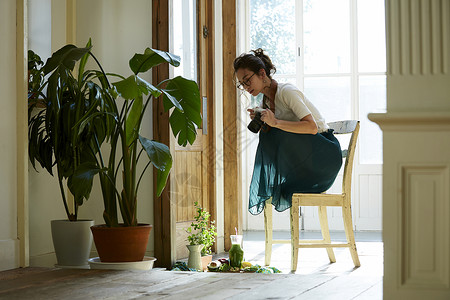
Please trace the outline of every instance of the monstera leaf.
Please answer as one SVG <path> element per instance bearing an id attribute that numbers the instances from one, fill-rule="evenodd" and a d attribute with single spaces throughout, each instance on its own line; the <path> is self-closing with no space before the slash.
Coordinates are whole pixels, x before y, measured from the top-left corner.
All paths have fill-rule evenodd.
<path id="1" fill-rule="evenodd" d="M 179 145 L 186 146 L 188 142 L 191 144 L 195 141 L 196 135 L 196 129 L 201 126 L 202 117 L 200 113 L 201 107 L 198 85 L 193 81 L 179 76 L 170 80 L 163 92 L 163 99 L 165 110 L 168 110 L 175 106 L 172 99 L 176 99 L 182 108 L 182 110 L 176 107 L 171 114 L 169 120 L 174 136 L 177 137 L 177 141 Z"/>

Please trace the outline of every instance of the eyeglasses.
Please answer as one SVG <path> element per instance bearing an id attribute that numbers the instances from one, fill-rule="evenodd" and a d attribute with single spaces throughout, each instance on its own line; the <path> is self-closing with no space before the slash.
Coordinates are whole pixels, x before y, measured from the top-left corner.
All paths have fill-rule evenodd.
<path id="1" fill-rule="evenodd" d="M 250 82 L 251 78 L 257 73 L 253 73 L 250 77 L 246 79 L 242 82 L 238 82 L 236 87 L 241 90 L 245 90 L 245 86 L 250 86 Z"/>

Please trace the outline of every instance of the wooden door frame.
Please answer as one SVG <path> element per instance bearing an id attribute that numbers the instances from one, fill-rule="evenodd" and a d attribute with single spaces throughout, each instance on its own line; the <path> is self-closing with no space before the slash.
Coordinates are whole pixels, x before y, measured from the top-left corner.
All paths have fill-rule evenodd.
<path id="1" fill-rule="evenodd" d="M 201 98 L 206 97 L 207 121 L 206 148 L 203 150 L 207 159 L 207 171 L 206 169 L 207 179 L 206 184 L 207 190 L 203 194 L 207 197 L 209 206 L 209 212 L 211 215 L 211 221 L 217 220 L 216 199 L 216 168 L 215 164 L 216 160 L 216 142 L 215 137 L 216 133 L 215 126 L 215 100 L 214 95 L 215 91 L 214 87 L 215 79 L 214 59 L 215 49 L 214 45 L 215 41 L 214 12 L 214 0 L 197 0 L 197 10 L 198 14 L 197 21 L 197 33 L 199 38 L 197 39 L 198 53 L 198 62 L 200 63 L 199 74 L 199 86 Z M 215 243 L 211 250 L 217 251 Z"/>
<path id="2" fill-rule="evenodd" d="M 203 34 L 203 26 L 207 27 L 208 33 L 206 37 L 199 35 L 198 41 L 199 50 L 203 48 L 197 61 L 203 66 L 199 69 L 200 97 L 207 97 L 207 146 L 206 153 L 208 158 L 207 165 L 208 177 L 207 190 L 206 194 L 209 200 L 209 210 L 213 220 L 217 220 L 215 182 L 215 148 L 214 83 L 214 0 L 198 0 L 198 23 L 199 33 Z M 154 196 L 154 222 L 153 226 L 154 238 L 154 254 L 157 259 L 156 266 L 171 268 L 176 259 L 176 205 L 170 196 L 170 179 L 168 179 L 166 187 L 159 198 L 156 194 L 156 170 L 153 174 Z M 160 50 L 169 51 L 169 0 L 152 0 L 152 46 Z M 165 112 L 161 100 L 153 102 L 153 138 L 170 146 L 169 114 Z M 165 64 L 153 69 L 152 79 L 154 85 L 169 77 L 169 66 Z"/>
<path id="3" fill-rule="evenodd" d="M 233 62 L 237 55 L 237 32 L 236 1 L 222 1 L 222 17 L 223 39 L 223 139 L 224 181 L 224 241 L 225 251 L 228 251 L 231 247 L 230 235 L 235 234 L 235 228 L 238 228 L 240 234 L 242 234 L 242 209 L 241 200 L 242 196 L 241 189 L 241 169 L 240 155 L 237 149 L 240 149 L 239 120 L 238 110 L 239 110 L 237 90 L 234 84 L 234 77 Z"/>
<path id="4" fill-rule="evenodd" d="M 153 223 L 154 241 L 154 255 L 157 257 L 156 266 L 163 267 L 171 267 L 176 254 L 175 245 L 172 241 L 175 237 L 175 232 L 173 225 L 175 216 L 172 212 L 173 206 L 170 202 L 170 180 L 167 180 L 167 184 L 160 197 L 156 196 L 156 170 L 153 171 L 153 179 L 154 219 Z M 160 50 L 169 51 L 169 0 L 152 0 L 152 47 Z M 169 146 L 170 141 L 169 120 L 168 112 L 165 112 L 162 104 L 162 100 L 158 98 L 158 101 L 153 101 L 152 107 L 153 111 L 153 139 L 163 143 Z M 152 69 L 152 80 L 153 84 L 157 84 L 163 80 L 169 78 L 169 66 L 164 64 Z"/>

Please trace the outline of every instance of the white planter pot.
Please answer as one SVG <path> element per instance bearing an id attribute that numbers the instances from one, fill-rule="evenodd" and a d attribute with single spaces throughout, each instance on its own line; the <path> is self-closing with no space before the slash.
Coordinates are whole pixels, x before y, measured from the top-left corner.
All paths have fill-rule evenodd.
<path id="1" fill-rule="evenodd" d="M 197 271 L 201 271 L 203 270 L 201 258 L 201 251 L 204 246 L 205 245 L 186 245 L 189 250 L 188 264 L 188 268 L 193 268 L 199 270 Z"/>
<path id="2" fill-rule="evenodd" d="M 90 227 L 94 225 L 94 220 L 80 220 L 72 222 L 67 220 L 52 220 L 51 223 L 52 238 L 57 259 L 57 267 L 70 268 L 89 268 L 88 260 L 93 240 Z"/>

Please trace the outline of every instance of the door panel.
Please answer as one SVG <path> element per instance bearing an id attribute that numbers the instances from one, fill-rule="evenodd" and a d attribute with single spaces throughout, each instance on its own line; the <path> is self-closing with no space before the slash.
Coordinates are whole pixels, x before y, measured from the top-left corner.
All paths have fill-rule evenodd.
<path id="1" fill-rule="evenodd" d="M 174 161 L 175 165 L 172 174 L 175 186 L 173 187 L 174 199 L 176 199 L 177 211 L 177 222 L 181 222 L 193 220 L 195 213 L 194 202 L 198 202 L 201 207 L 208 209 L 208 202 L 203 197 L 203 163 L 203 137 L 200 130 L 199 134 L 194 144 L 184 148 L 179 146 L 175 146 L 175 152 Z"/>
<path id="2" fill-rule="evenodd" d="M 188 257 L 186 230 L 194 219 L 197 214 L 194 203 L 198 202 L 201 207 L 211 213 L 211 219 L 215 219 L 214 214 L 214 182 L 208 174 L 214 170 L 212 159 L 208 159 L 214 153 L 208 153 L 207 149 L 215 149 L 213 140 L 210 136 L 214 134 L 212 109 L 213 91 L 210 87 L 212 83 L 207 82 L 214 77 L 210 73 L 214 70 L 208 64 L 213 53 L 210 49 L 212 42 L 212 34 L 209 30 L 212 12 L 212 0 L 172 0 L 171 32 L 172 32 L 171 44 L 172 53 L 181 56 L 181 66 L 173 69 L 173 75 L 180 75 L 196 81 L 199 86 L 202 103 L 202 116 L 204 120 L 202 127 L 206 126 L 208 128 L 198 128 L 196 141 L 191 145 L 184 147 L 179 146 L 172 135 L 171 149 L 174 161 L 173 168 L 171 172 L 171 198 L 176 207 L 175 211 L 176 229 L 176 259 Z"/>

